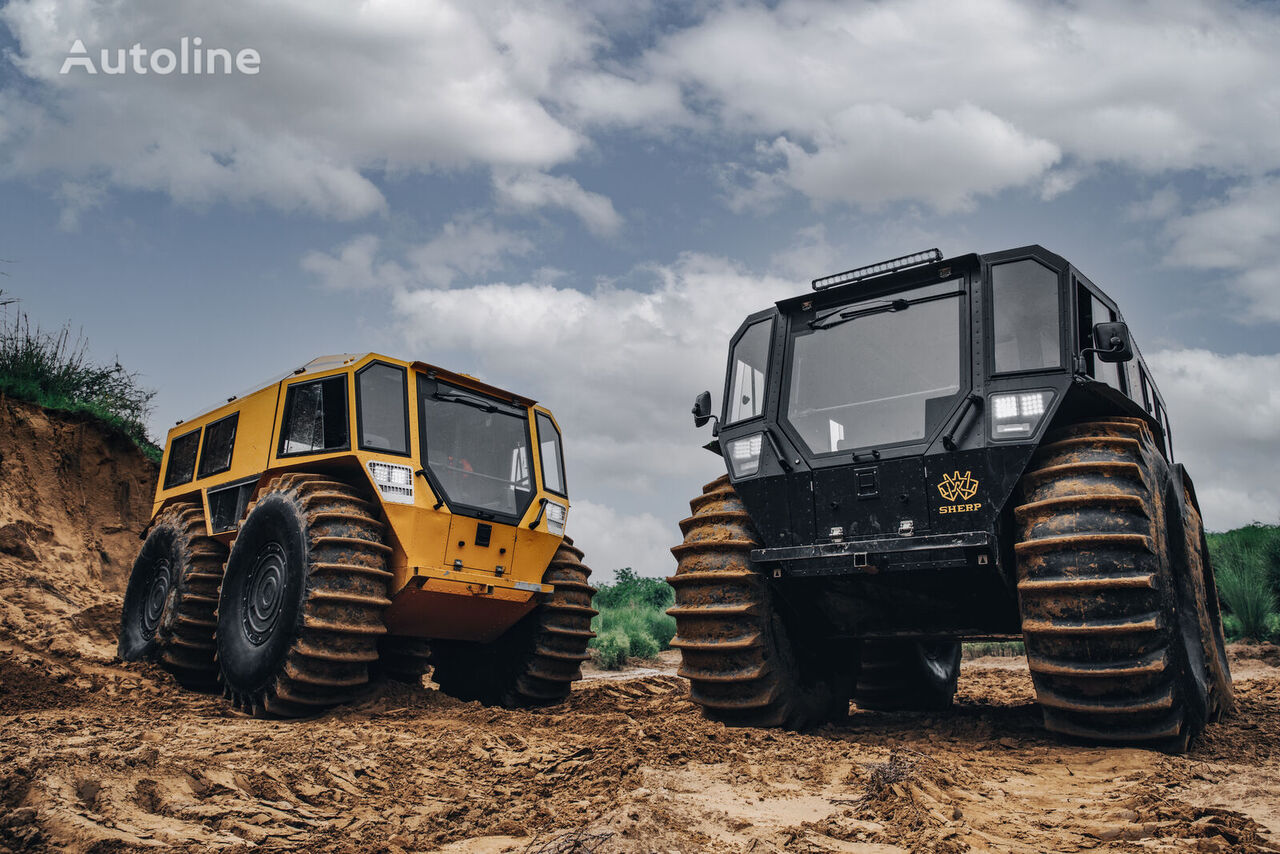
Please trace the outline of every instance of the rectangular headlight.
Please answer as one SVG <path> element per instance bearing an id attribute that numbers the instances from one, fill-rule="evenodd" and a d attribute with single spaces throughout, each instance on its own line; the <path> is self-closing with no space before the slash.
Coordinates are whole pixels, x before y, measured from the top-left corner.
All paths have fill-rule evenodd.
<path id="1" fill-rule="evenodd" d="M 567 508 L 563 505 L 553 501 L 547 501 L 544 513 L 548 532 L 555 535 L 563 535 L 567 518 Z"/>
<path id="2" fill-rule="evenodd" d="M 1053 393 L 1050 389 L 1037 391 L 994 394 L 989 397 L 991 438 L 996 439 L 1024 438 L 1033 435 L 1053 399 Z"/>
<path id="3" fill-rule="evenodd" d="M 728 443 L 727 447 L 729 461 L 734 477 L 738 478 L 753 475 L 759 470 L 759 466 L 763 440 L 763 433 L 758 433 L 736 439 Z"/>
<path id="4" fill-rule="evenodd" d="M 414 504 L 414 480 L 413 469 L 409 466 L 371 460 L 367 464 L 369 472 L 382 497 L 386 500 L 395 503 Z"/>

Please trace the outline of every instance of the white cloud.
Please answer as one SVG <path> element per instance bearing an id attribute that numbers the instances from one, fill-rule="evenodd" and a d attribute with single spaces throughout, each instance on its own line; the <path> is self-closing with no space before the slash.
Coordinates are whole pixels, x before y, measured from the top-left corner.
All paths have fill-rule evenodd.
<path id="1" fill-rule="evenodd" d="M 882 105 L 857 105 L 841 111 L 816 133 L 813 153 L 781 136 L 773 146 L 787 160 L 782 179 L 810 198 L 825 202 L 846 202 L 871 209 L 889 201 L 926 199 L 942 212 L 971 208 L 974 195 L 991 194 L 1009 187 L 1025 185 L 1043 175 L 1059 158 L 1058 148 L 1045 140 L 1030 138 L 999 117 L 966 103 L 955 109 L 940 109 L 923 118 L 910 117 L 897 109 Z"/>
<path id="2" fill-rule="evenodd" d="M 1173 431 L 1175 457 L 1186 465 L 1196 486 L 1207 528 L 1224 530 L 1258 520 L 1271 523 L 1280 522 L 1280 482 L 1276 482 L 1274 460 L 1280 457 L 1280 393 L 1274 379 L 1280 375 L 1280 355 L 1221 354 L 1199 349 L 1158 351 L 1148 357 L 1155 380 L 1166 400 Z"/>
<path id="3" fill-rule="evenodd" d="M 1280 322 L 1280 290 L 1278 286 L 1276 270 L 1280 269 L 1280 221 L 1275 214 L 1280 208 L 1280 178 L 1270 177 L 1235 186 L 1222 198 L 1203 206 L 1199 210 L 1170 222 L 1167 231 L 1172 244 L 1169 262 L 1207 270 L 1222 270 L 1231 273 L 1233 289 L 1249 303 L 1248 320 Z"/>
<path id="4" fill-rule="evenodd" d="M 576 215 L 594 235 L 609 236 L 617 234 L 622 224 L 622 217 L 616 212 L 612 203 L 606 196 L 583 189 L 577 181 L 567 176 L 554 176 L 537 172 L 517 172 L 506 170 L 495 170 L 493 177 L 494 189 L 500 203 L 507 207 L 527 211 L 547 207 L 564 208 Z"/>
<path id="5" fill-rule="evenodd" d="M 552 116 L 543 102 L 561 70 L 583 60 L 595 42 L 590 22 L 566 4 L 463 3 L 392 0 L 355 6 L 335 0 L 283 0 L 267 5 L 242 0 L 213 4 L 184 0 L 142 0 L 124 5 L 86 0 L 14 0 L 0 14 L 20 46 L 14 61 L 27 80 L 0 89 L 0 141 L 10 175 L 61 174 L 72 178 L 99 177 L 117 187 L 161 191 L 186 204 L 222 200 L 258 202 L 285 210 L 302 209 L 337 218 L 360 217 L 385 207 L 384 197 L 367 173 L 378 170 L 421 171 L 477 164 L 543 168 L 572 158 L 584 142 L 582 135 Z M 215 77 L 58 73 L 74 39 L 82 39 L 91 54 L 140 43 L 153 49 L 177 47 L 179 34 L 200 35 L 206 47 L 253 48 L 261 55 L 261 72 L 254 76 Z"/>
<path id="6" fill-rule="evenodd" d="M 907 197 L 949 209 L 1003 186 L 1042 184 L 1047 198 L 1063 191 L 1071 176 L 1044 172 L 1061 154 L 1082 169 L 1111 162 L 1144 173 L 1199 169 L 1251 176 L 1280 167 L 1280 60 L 1272 47 L 1280 33 L 1280 17 L 1267 5 L 1185 0 L 1172 4 L 993 0 L 832 3 L 825 0 L 786 0 L 771 7 L 736 3 L 717 6 L 698 24 L 665 37 L 643 59 L 645 79 L 679 85 L 687 108 L 715 121 L 727 132 L 785 140 L 788 161 L 781 175 L 803 192 L 824 201 L 847 191 L 847 202 Z"/>
<path id="7" fill-rule="evenodd" d="M 535 245 L 525 236 L 499 228 L 488 221 L 464 215 L 448 223 L 431 240 L 404 249 L 405 262 L 384 259 L 385 251 L 380 238 L 371 234 L 359 235 L 329 253 L 314 250 L 305 254 L 300 261 L 301 268 L 317 277 L 324 286 L 334 289 L 356 290 L 377 288 L 402 289 L 418 286 L 449 287 L 460 277 L 473 278 L 503 269 L 512 258 L 526 255 L 533 251 Z"/>

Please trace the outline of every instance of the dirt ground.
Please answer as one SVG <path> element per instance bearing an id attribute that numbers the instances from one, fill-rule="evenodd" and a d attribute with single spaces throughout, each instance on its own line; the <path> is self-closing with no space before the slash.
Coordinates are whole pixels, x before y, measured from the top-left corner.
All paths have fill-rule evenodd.
<path id="1" fill-rule="evenodd" d="M 1236 646 L 1230 650 L 1240 712 L 1210 728 L 1187 756 L 1063 743 L 1042 730 L 1024 662 L 1011 657 L 965 660 L 956 707 L 946 715 L 853 713 L 847 723 L 803 734 L 724 727 L 701 718 L 669 653 L 649 667 L 618 673 L 592 672 L 564 705 L 538 712 L 500 710 L 452 700 L 428 685 L 379 685 L 364 701 L 306 721 L 276 722 L 243 718 L 218 697 L 186 693 L 158 668 L 113 660 L 121 591 L 154 470 L 126 449 L 29 409 L 0 403 L 0 851 L 269 850 L 376 852 L 659 852 L 1124 851 L 1280 851 L 1280 647 Z"/>
<path id="2" fill-rule="evenodd" d="M 77 616 L 76 654 L 44 650 L 7 638 L 0 646 L 0 849 L 104 852 L 164 847 L 186 850 L 262 846 L 272 850 L 510 852 L 1031 851 L 1280 851 L 1280 649 L 1232 649 L 1240 713 L 1214 726 L 1187 756 L 1064 744 L 1042 731 L 1025 666 L 1015 658 L 965 661 L 956 709 L 945 715 L 853 713 L 847 724 L 804 734 L 727 728 L 702 719 L 666 660 L 640 673 L 592 677 L 577 687 L 568 703 L 541 713 L 492 709 L 447 698 L 432 687 L 383 686 L 362 703 L 301 722 L 258 721 L 233 713 L 221 698 L 185 693 L 154 667 L 111 662 L 115 612 L 99 605 Z"/>

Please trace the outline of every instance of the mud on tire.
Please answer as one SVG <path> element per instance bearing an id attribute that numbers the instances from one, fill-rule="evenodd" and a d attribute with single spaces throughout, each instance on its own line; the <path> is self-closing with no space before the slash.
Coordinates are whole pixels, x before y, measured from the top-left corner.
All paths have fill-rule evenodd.
<path id="1" fill-rule="evenodd" d="M 215 610 L 228 549 L 207 535 L 202 508 L 193 502 L 172 503 L 155 518 L 132 570 L 124 601 L 118 653 L 123 660 L 157 660 L 183 686 L 193 690 L 210 691 L 217 689 L 217 666 L 214 657 Z"/>
<path id="2" fill-rule="evenodd" d="M 750 551 L 759 544 L 750 519 L 726 475 L 705 486 L 703 494 L 691 502 L 692 516 L 680 522 L 685 541 L 671 550 L 678 562 L 677 573 L 668 579 L 675 590 L 675 606 L 668 611 L 677 621 L 677 635 L 671 645 L 682 652 L 680 675 L 690 680 L 692 698 L 708 717 L 731 725 L 800 728 L 842 716 L 848 712 L 849 690 L 840 690 L 839 681 L 803 671 L 766 580 L 750 567 Z"/>
<path id="3" fill-rule="evenodd" d="M 1047 437 L 1021 484 L 1024 502 L 1016 509 L 1018 589 L 1028 662 L 1048 730 L 1096 741 L 1139 743 L 1180 752 L 1213 714 L 1198 613 L 1203 604 L 1203 583 L 1196 594 L 1186 553 L 1181 508 L 1183 496 L 1147 425 L 1137 418 L 1112 418 L 1066 426 Z"/>
<path id="4" fill-rule="evenodd" d="M 299 717 L 357 698 L 369 679 L 369 665 L 377 660 L 377 640 L 387 632 L 382 621 L 391 574 L 385 567 L 390 548 L 383 543 L 384 526 L 360 489 L 318 475 L 290 473 L 274 478 L 252 505 L 229 556 L 218 608 L 217 652 L 224 691 L 236 707 L 259 717 Z"/>
<path id="5" fill-rule="evenodd" d="M 573 682 L 581 678 L 581 664 L 590 657 L 586 647 L 594 634 L 590 628 L 591 620 L 597 613 L 590 605 L 596 591 L 587 581 L 591 571 L 582 561 L 583 552 L 575 547 L 571 538 L 565 536 L 542 579 L 554 588 L 550 596 L 495 642 L 483 644 L 457 641 L 436 641 L 431 644 L 432 677 L 445 693 L 457 698 L 510 707 L 535 707 L 557 703 L 568 697 Z"/>

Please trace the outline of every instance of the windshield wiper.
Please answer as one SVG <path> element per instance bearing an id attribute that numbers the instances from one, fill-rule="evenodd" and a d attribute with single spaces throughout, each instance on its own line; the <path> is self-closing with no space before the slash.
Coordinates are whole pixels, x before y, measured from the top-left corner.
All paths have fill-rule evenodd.
<path id="1" fill-rule="evenodd" d="M 828 329 L 858 318 L 882 313 L 903 311 L 912 306 L 951 297 L 963 295 L 964 290 L 931 295 L 911 300 L 904 299 L 884 300 L 870 307 L 846 309 L 837 309 L 809 322 L 809 327 L 816 330 Z M 835 319 L 830 319 L 835 315 Z"/>
<path id="2" fill-rule="evenodd" d="M 460 403 L 480 409 L 485 412 L 489 413 L 498 412 L 497 406 L 491 403 L 487 403 L 467 397 L 441 394 L 435 391 L 432 395 L 433 399 L 445 402 Z"/>

